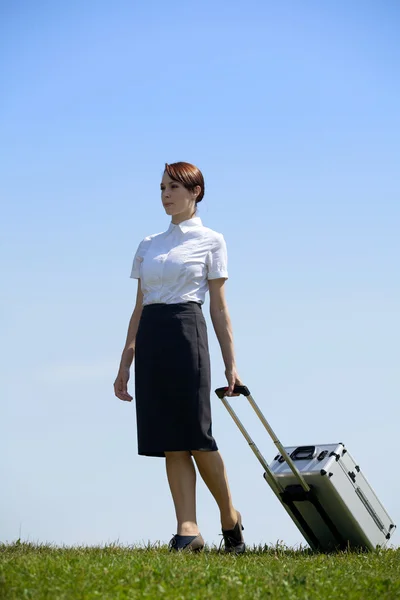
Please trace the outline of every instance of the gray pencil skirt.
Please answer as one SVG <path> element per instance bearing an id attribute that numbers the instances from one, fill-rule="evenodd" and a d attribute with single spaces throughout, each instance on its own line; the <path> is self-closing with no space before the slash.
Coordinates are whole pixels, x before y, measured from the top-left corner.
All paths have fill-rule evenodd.
<path id="1" fill-rule="evenodd" d="M 166 451 L 189 451 L 193 450 L 214 451 L 218 449 L 212 434 L 212 425 L 210 399 L 210 360 L 206 322 L 200 304 L 195 302 L 186 302 L 175 304 L 152 304 L 144 306 L 137 332 L 134 364 L 138 451 L 139 455 L 164 457 Z"/>

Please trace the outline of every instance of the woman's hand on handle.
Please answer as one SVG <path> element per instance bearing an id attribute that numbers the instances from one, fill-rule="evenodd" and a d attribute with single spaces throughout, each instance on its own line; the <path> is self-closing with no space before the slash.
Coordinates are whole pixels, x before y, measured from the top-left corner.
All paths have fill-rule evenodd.
<path id="1" fill-rule="evenodd" d="M 119 371 L 116 379 L 114 383 L 114 391 L 116 396 L 121 400 L 130 402 L 134 398 L 127 392 L 127 386 L 130 376 L 130 372 L 129 368 L 123 368 L 119 370 Z"/>
<path id="2" fill-rule="evenodd" d="M 226 378 L 228 382 L 228 388 L 226 394 L 226 396 L 238 396 L 241 394 L 234 394 L 233 391 L 235 385 L 243 385 L 236 370 L 236 368 L 232 368 L 234 369 L 226 369 L 225 372 Z"/>

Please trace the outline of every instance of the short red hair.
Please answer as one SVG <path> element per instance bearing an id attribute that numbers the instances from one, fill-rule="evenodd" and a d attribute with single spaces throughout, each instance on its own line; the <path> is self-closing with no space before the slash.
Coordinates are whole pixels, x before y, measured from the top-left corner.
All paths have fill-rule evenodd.
<path id="1" fill-rule="evenodd" d="M 205 189 L 203 176 L 200 170 L 195 165 L 185 162 L 178 162 L 170 164 L 166 163 L 165 170 L 171 179 L 180 183 L 187 189 L 191 191 L 197 186 L 201 186 L 201 190 L 196 199 L 196 204 L 203 199 Z"/>

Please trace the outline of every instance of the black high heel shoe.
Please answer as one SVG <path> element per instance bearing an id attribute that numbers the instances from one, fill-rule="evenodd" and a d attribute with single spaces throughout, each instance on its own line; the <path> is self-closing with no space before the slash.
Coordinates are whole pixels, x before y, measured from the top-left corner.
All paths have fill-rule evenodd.
<path id="1" fill-rule="evenodd" d="M 222 533 L 225 544 L 225 552 L 230 553 L 240 554 L 245 552 L 246 548 L 242 532 L 244 528 L 242 524 L 241 514 L 237 511 L 238 520 L 234 528 L 230 530 L 226 530 L 222 529 Z"/>
<path id="2" fill-rule="evenodd" d="M 173 551 L 198 552 L 203 550 L 205 544 L 204 540 L 201 535 L 201 534 L 189 536 L 184 536 L 177 534 L 175 534 L 169 543 L 169 551 Z"/>

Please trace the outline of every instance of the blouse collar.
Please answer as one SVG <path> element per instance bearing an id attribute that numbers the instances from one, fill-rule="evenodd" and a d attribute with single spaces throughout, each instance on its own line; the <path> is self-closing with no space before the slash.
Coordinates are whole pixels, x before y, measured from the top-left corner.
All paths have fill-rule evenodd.
<path id="1" fill-rule="evenodd" d="M 192 218 L 184 221 L 178 224 L 173 224 L 171 220 L 171 222 L 169 227 L 167 231 L 168 234 L 170 232 L 174 229 L 178 227 L 181 229 L 182 233 L 185 233 L 191 229 L 195 227 L 197 227 L 202 226 L 202 222 L 200 218 L 201 217 L 192 217 Z"/>

